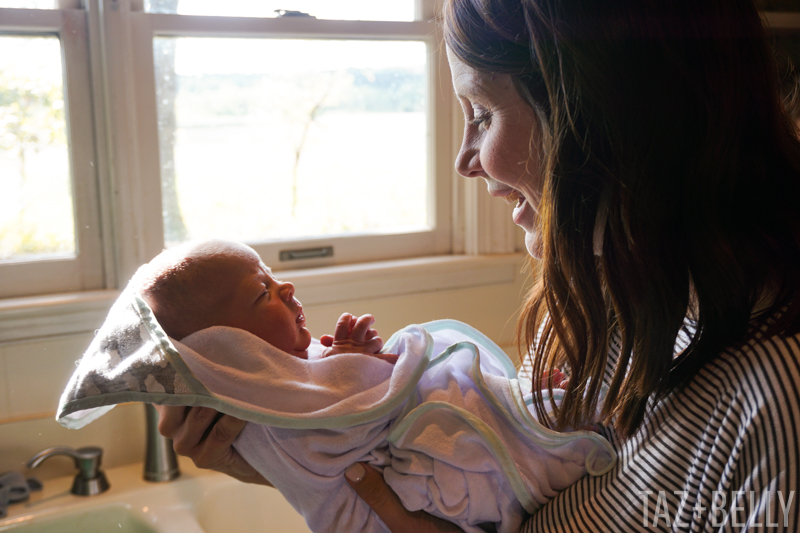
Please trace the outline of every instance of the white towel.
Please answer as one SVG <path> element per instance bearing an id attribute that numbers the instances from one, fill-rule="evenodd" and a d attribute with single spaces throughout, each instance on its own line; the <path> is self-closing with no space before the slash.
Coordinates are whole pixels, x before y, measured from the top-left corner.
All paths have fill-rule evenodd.
<path id="1" fill-rule="evenodd" d="M 386 531 L 385 527 L 349 487 L 343 477 L 344 469 L 355 461 L 366 461 L 383 470 L 386 480 L 398 494 L 406 509 L 422 510 L 454 522 L 467 531 L 482 531 L 478 526 L 490 521 L 501 531 L 518 531 L 526 511 L 532 512 L 588 472 L 600 475 L 613 465 L 614 451 L 602 438 L 591 432 L 560 434 L 543 428 L 528 411 L 510 360 L 497 346 L 471 327 L 455 321 L 445 320 L 405 328 L 388 340 L 386 350 L 401 355 L 396 367 L 367 356 L 353 354 L 307 361 L 288 356 L 235 357 L 252 363 L 230 370 L 231 346 L 256 354 L 263 341 L 232 328 L 210 328 L 184 339 L 180 350 L 193 374 L 211 389 L 230 388 L 229 403 L 251 402 L 276 415 L 270 425 L 248 424 L 234 445 L 246 460 L 275 485 L 306 519 L 312 531 Z"/>
<path id="2" fill-rule="evenodd" d="M 313 344 L 309 361 L 292 357 L 245 331 L 220 326 L 202 330 L 178 342 L 166 337 L 144 301 L 134 292 L 126 288 L 79 365 L 63 395 L 57 418 L 68 427 L 81 427 L 120 402 L 131 400 L 174 405 L 204 405 L 250 421 L 234 445 L 244 458 L 276 486 L 305 518 L 312 531 L 386 531 L 385 526 L 344 482 L 343 469 L 357 461 L 368 461 L 384 471 L 384 476 L 409 510 L 421 509 L 452 521 L 468 531 L 480 531 L 478 524 L 495 523 L 500 531 L 517 531 L 525 511 L 531 512 L 588 472 L 598 476 L 612 467 L 616 458 L 612 446 L 599 435 L 585 431 L 561 434 L 545 429 L 530 415 L 510 359 L 490 340 L 465 324 L 448 320 L 404 328 L 387 341 L 385 351 L 401 355 L 395 366 L 363 354 L 343 354 L 319 360 L 320 344 Z"/>

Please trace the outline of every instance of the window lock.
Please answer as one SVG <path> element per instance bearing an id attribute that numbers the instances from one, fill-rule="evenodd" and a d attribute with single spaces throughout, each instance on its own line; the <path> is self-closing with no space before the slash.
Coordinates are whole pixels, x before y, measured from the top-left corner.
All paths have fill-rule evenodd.
<path id="1" fill-rule="evenodd" d="M 321 247 L 304 249 L 288 250 L 280 251 L 279 256 L 279 261 L 287 261 L 298 260 L 315 259 L 329 257 L 333 257 L 333 246 L 328 246 L 326 247 Z"/>

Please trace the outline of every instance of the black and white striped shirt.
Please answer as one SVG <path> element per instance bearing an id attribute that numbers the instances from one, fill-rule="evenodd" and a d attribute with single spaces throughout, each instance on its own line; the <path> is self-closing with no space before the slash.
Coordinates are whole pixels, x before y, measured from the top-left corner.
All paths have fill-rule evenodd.
<path id="1" fill-rule="evenodd" d="M 764 338 L 756 333 L 745 346 L 727 351 L 704 367 L 685 390 L 654 405 L 637 434 L 622 444 L 610 428 L 603 428 L 603 435 L 614 445 L 619 457 L 616 467 L 606 475 L 598 477 L 587 476 L 560 494 L 530 518 L 523 528 L 523 532 L 751 531 L 800 531 L 800 340 L 800 336 Z M 609 366 L 615 365 L 617 353 L 612 349 Z"/>

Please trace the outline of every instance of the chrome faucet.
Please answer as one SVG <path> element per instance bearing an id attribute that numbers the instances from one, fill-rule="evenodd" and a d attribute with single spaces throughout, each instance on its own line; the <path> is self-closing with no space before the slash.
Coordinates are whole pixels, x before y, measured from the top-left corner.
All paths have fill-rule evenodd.
<path id="1" fill-rule="evenodd" d="M 180 473 L 177 457 L 173 448 L 172 440 L 161 435 L 158 430 L 159 415 L 156 409 L 150 404 L 145 404 L 146 414 L 146 454 L 144 470 L 144 477 L 145 481 L 159 482 L 170 481 L 178 477 Z"/>
<path id="2" fill-rule="evenodd" d="M 78 473 L 75 478 L 70 493 L 82 496 L 89 496 L 99 494 L 106 491 L 110 486 L 104 473 L 100 468 L 103 449 L 98 447 L 84 447 L 77 450 L 64 446 L 57 446 L 43 450 L 32 457 L 27 464 L 27 468 L 32 469 L 36 468 L 45 460 L 56 455 L 65 455 L 73 458 L 78 469 Z"/>

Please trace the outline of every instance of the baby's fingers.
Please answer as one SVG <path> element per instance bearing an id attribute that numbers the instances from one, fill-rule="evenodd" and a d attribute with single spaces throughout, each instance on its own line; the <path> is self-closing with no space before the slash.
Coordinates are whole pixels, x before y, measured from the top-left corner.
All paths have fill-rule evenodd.
<path id="1" fill-rule="evenodd" d="M 334 341 L 340 341 L 348 339 L 353 328 L 353 324 L 355 317 L 349 313 L 343 313 L 338 320 L 335 328 L 334 337 Z"/>
<path id="2" fill-rule="evenodd" d="M 380 351 L 383 347 L 384 343 L 381 337 L 380 338 L 377 334 L 367 338 L 364 342 L 368 350 L 372 353 L 376 353 Z M 376 330 L 369 330 L 374 332 Z"/>
<path id="3" fill-rule="evenodd" d="M 372 325 L 375 321 L 374 317 L 368 314 L 362 316 L 357 319 L 351 333 L 350 339 L 356 342 L 363 342 L 368 339 L 367 335 Z"/>

